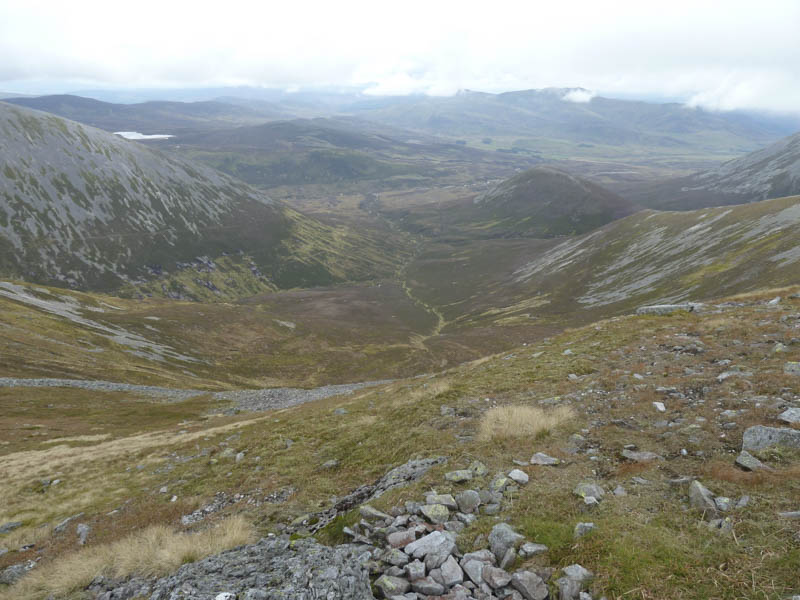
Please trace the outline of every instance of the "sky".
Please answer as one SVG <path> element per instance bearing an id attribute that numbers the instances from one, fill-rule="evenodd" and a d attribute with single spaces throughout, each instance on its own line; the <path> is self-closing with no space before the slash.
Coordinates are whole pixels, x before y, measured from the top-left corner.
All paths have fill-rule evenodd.
<path id="1" fill-rule="evenodd" d="M 250 85 L 291 90 L 325 86 L 356 86 L 373 95 L 450 95 L 463 88 L 491 92 L 548 87 L 581 87 L 603 96 L 680 99 L 690 105 L 717 110 L 746 109 L 800 113 L 800 0 L 701 0 L 529 1 L 409 0 L 402 2 L 347 0 L 317 2 L 276 0 L 208 2 L 204 0 L 138 0 L 132 3 L 109 0 L 0 0 L 0 92 L 60 93 L 85 88 L 182 88 Z"/>

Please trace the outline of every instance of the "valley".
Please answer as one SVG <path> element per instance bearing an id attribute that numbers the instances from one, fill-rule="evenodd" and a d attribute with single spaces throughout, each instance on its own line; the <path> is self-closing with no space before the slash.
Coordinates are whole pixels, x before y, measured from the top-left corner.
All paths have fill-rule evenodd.
<path id="1" fill-rule="evenodd" d="M 588 96 L 585 89 L 552 88 L 499 94 L 467 92 L 445 97 L 296 96 L 240 97 L 120 104 L 72 95 L 10 98 L 0 110 L 0 598 L 264 600 L 301 597 L 310 588 L 333 597 L 398 599 L 789 598 L 797 589 L 800 479 L 800 162 L 793 119 Z"/>

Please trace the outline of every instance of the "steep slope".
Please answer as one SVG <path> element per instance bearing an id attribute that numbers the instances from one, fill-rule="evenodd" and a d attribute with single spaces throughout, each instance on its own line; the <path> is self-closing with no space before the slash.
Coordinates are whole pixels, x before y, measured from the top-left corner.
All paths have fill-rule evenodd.
<path id="1" fill-rule="evenodd" d="M 550 293 L 557 311 L 601 310 L 606 313 L 629 309 L 638 303 L 696 300 L 772 286 L 800 284 L 800 197 L 795 196 L 745 206 L 713 208 L 687 212 L 664 212 L 642 211 L 589 234 L 562 242 L 515 271 L 516 282 Z"/>
<path id="2" fill-rule="evenodd" d="M 763 149 L 725 163 L 717 168 L 705 171 L 689 176 L 632 189 L 626 192 L 626 196 L 644 205 L 665 210 L 691 210 L 704 207 L 739 204 L 792 195 L 800 193 L 800 133 L 783 139 Z"/>
<path id="3" fill-rule="evenodd" d="M 12 98 L 4 100 L 9 103 L 54 114 L 58 116 L 110 131 L 139 131 L 145 133 L 171 134 L 188 129 L 207 129 L 257 123 L 291 116 L 292 112 L 264 103 L 257 109 L 217 101 L 185 102 L 153 101 L 134 104 L 116 104 L 73 95 L 51 95 L 32 98 Z"/>
<path id="4" fill-rule="evenodd" d="M 215 171 L 152 150 L 134 142 L 54 116 L 0 103 L 0 164 L 0 275 L 106 291 L 159 279 L 163 293 L 186 296 L 185 287 L 215 291 L 216 284 L 230 285 L 230 295 L 247 295 L 268 289 L 325 284 L 348 279 L 361 279 L 392 272 L 403 253 L 389 254 L 387 238 L 332 228 L 275 203 L 248 186 Z M 216 272 L 215 260 L 225 258 L 231 274 L 214 282 L 208 274 Z M 178 282 L 172 276 L 189 273 Z"/>
<path id="5" fill-rule="evenodd" d="M 641 211 L 581 236 L 548 240 L 524 238 L 476 240 L 444 240 L 428 245 L 406 271 L 410 291 L 416 297 L 443 316 L 443 335 L 487 335 L 526 340 L 546 334 L 549 327 L 557 329 L 629 312 L 643 304 L 696 301 L 768 287 L 800 284 L 800 196 L 745 205 L 684 212 Z"/>

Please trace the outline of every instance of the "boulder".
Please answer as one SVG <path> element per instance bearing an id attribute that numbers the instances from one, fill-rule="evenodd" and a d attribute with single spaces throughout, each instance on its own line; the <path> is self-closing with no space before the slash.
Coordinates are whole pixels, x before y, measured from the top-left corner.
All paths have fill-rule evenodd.
<path id="1" fill-rule="evenodd" d="M 786 423 L 793 424 L 800 424 L 800 408 L 793 408 L 786 409 L 782 414 L 778 415 L 778 419 Z"/>
<path id="2" fill-rule="evenodd" d="M 435 531 L 404 547 L 404 551 L 409 555 L 415 558 L 422 558 L 431 553 L 444 553 L 451 554 L 455 549 L 455 535 L 449 532 Z"/>
<path id="3" fill-rule="evenodd" d="M 445 474 L 445 479 L 450 482 L 459 483 L 471 480 L 473 476 L 473 472 L 470 470 L 458 470 L 454 471 L 451 471 Z"/>
<path id="4" fill-rule="evenodd" d="M 530 571 L 518 571 L 512 575 L 511 585 L 516 591 L 520 593 L 525 600 L 546 600 L 549 594 L 547 586 L 540 576 Z"/>
<path id="5" fill-rule="evenodd" d="M 756 451 L 773 446 L 781 446 L 791 448 L 800 448 L 800 430 L 788 428 L 777 428 L 758 425 L 748 428 L 744 431 L 742 443 L 742 450 L 752 451 Z"/>
<path id="6" fill-rule="evenodd" d="M 648 451 L 637 451 L 625 449 L 620 454 L 627 459 L 636 462 L 647 462 L 655 460 L 663 460 L 663 457 L 655 453 Z"/>
<path id="7" fill-rule="evenodd" d="M 464 581 L 464 575 L 463 571 L 454 557 L 450 555 L 440 568 L 444 585 L 451 587 Z"/>
<path id="8" fill-rule="evenodd" d="M 429 521 L 434 524 L 442 524 L 449 520 L 449 511 L 447 507 L 441 504 L 429 504 L 423 506 L 420 510 L 423 516 Z"/>
<path id="9" fill-rule="evenodd" d="M 551 466 L 555 466 L 560 464 L 560 459 L 552 457 L 544 453 L 538 452 L 532 456 L 530 460 L 530 464 L 534 465 Z"/>
<path id="10" fill-rule="evenodd" d="M 491 550 L 498 562 L 502 560 L 509 549 L 514 548 L 524 541 L 524 537 L 513 530 L 510 525 L 503 523 L 499 523 L 492 528 L 488 538 Z"/>
<path id="11" fill-rule="evenodd" d="M 689 490 L 689 495 L 690 505 L 694 508 L 703 511 L 708 519 L 716 518 L 718 510 L 717 506 L 714 500 L 714 496 L 706 487 L 696 480 L 691 483 Z"/>
<path id="12" fill-rule="evenodd" d="M 735 464 L 746 471 L 752 471 L 764 468 L 765 466 L 762 462 L 744 449 L 738 456 L 735 461 Z"/>
<path id="13" fill-rule="evenodd" d="M 482 571 L 483 580 L 493 589 L 501 588 L 507 585 L 511 582 L 512 576 L 501 568 L 490 566 L 492 565 L 485 565 Z"/>
<path id="14" fill-rule="evenodd" d="M 375 587 L 380 591 L 384 598 L 389 598 L 406 593 L 410 589 L 411 585 L 408 581 L 402 578 L 384 575 L 375 580 Z"/>
<path id="15" fill-rule="evenodd" d="M 465 490 L 457 495 L 455 498 L 459 510 L 464 513 L 469 514 L 474 513 L 481 503 L 480 495 L 474 490 Z"/>

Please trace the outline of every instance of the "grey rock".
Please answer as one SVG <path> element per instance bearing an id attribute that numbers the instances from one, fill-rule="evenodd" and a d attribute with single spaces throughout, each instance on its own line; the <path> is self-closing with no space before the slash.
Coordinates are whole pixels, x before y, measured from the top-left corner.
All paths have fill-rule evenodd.
<path id="1" fill-rule="evenodd" d="M 459 483 L 471 480 L 473 477 L 473 472 L 470 470 L 457 470 L 448 472 L 444 475 L 446 480 L 454 483 Z"/>
<path id="2" fill-rule="evenodd" d="M 370 555 L 356 546 L 342 545 L 332 548 L 320 545 L 309 539 L 302 539 L 291 542 L 287 536 L 263 538 L 255 544 L 242 546 L 181 567 L 176 573 L 158 580 L 152 584 L 152 591 L 147 594 L 151 600 L 166 600 L 179 597 L 188 600 L 212 599 L 222 590 L 240 597 L 249 589 L 263 589 L 266 593 L 261 600 L 306 600 L 308 589 L 314 589 L 318 597 L 334 599 L 373 600 L 366 563 Z M 122 597 L 112 589 L 109 598 Z"/>
<path id="3" fill-rule="evenodd" d="M 511 586 L 518 591 L 525 600 L 544 600 L 548 598 L 549 592 L 547 586 L 540 576 L 533 572 L 529 571 L 517 571 L 512 575 Z"/>
<path id="4" fill-rule="evenodd" d="M 333 469 L 338 467 L 340 463 L 337 459 L 332 459 L 323 463 L 321 466 L 322 469 L 327 470 Z"/>
<path id="5" fill-rule="evenodd" d="M 404 547 L 405 552 L 415 558 L 422 558 L 431 553 L 443 553 L 450 554 L 456 549 L 455 536 L 449 532 L 435 531 Z"/>
<path id="6" fill-rule="evenodd" d="M 598 485 L 592 482 L 582 482 L 576 486 L 573 492 L 577 497 L 584 498 L 591 497 L 600 500 L 604 497 L 605 491 Z"/>
<path id="7" fill-rule="evenodd" d="M 514 469 L 508 473 L 508 476 L 511 480 L 520 485 L 526 485 L 529 480 L 529 476 L 523 471 L 519 469 Z"/>
<path id="8" fill-rule="evenodd" d="M 488 473 L 488 468 L 485 464 L 480 461 L 475 460 L 471 463 L 468 468 L 474 477 L 485 477 Z"/>
<path id="9" fill-rule="evenodd" d="M 404 552 L 397 548 L 392 548 L 385 553 L 382 557 L 383 561 L 394 566 L 402 567 L 408 564 L 410 560 L 409 556 Z"/>
<path id="10" fill-rule="evenodd" d="M 474 584 L 479 585 L 483 582 L 482 576 L 482 572 L 485 566 L 490 566 L 488 563 L 477 560 L 471 559 L 465 561 L 462 566 L 464 572 Z"/>
<path id="11" fill-rule="evenodd" d="M 759 425 L 747 428 L 744 432 L 742 443 L 742 450 L 752 451 L 756 451 L 773 446 L 781 446 L 791 448 L 800 448 L 800 430 L 788 428 L 776 428 Z"/>
<path id="12" fill-rule="evenodd" d="M 491 550 L 498 562 L 502 560 L 509 548 L 514 548 L 524 541 L 524 537 L 518 533 L 509 525 L 505 523 L 499 523 L 493 527 L 489 535 L 488 539 Z"/>
<path id="13" fill-rule="evenodd" d="M 405 570 L 407 577 L 411 581 L 424 577 L 426 573 L 425 567 L 424 563 L 418 560 L 414 560 L 406 565 Z"/>
<path id="14" fill-rule="evenodd" d="M 478 508 L 481 503 L 480 495 L 474 490 L 466 490 L 456 495 L 455 499 L 459 510 L 464 513 L 471 514 Z"/>
<path id="15" fill-rule="evenodd" d="M 580 594 L 583 586 L 580 582 L 568 577 L 561 577 L 556 581 L 559 591 L 559 600 L 580 600 Z"/>
<path id="16" fill-rule="evenodd" d="M 79 523 L 76 528 L 78 539 L 80 545 L 85 545 L 89 534 L 91 529 L 89 525 L 84 523 Z"/>
<path id="17" fill-rule="evenodd" d="M 484 505 L 483 510 L 484 514 L 490 516 L 499 514 L 502 506 L 498 503 L 492 503 Z"/>
<path id="18" fill-rule="evenodd" d="M 499 567 L 502 569 L 507 569 L 513 565 L 517 558 L 517 552 L 515 548 L 511 547 L 506 552 L 503 557 L 499 562 Z"/>
<path id="19" fill-rule="evenodd" d="M 800 519 L 800 511 L 790 511 L 788 512 L 779 512 L 778 515 L 783 518 L 792 519 Z"/>
<path id="20" fill-rule="evenodd" d="M 412 582 L 411 585 L 412 590 L 418 593 L 430 596 L 433 595 L 440 595 L 444 593 L 445 589 L 443 585 L 435 581 L 431 576 L 418 579 Z"/>
<path id="21" fill-rule="evenodd" d="M 22 522 L 16 521 L 11 522 L 7 522 L 0 526 L 0 534 L 6 534 L 22 526 Z"/>
<path id="22" fill-rule="evenodd" d="M 493 478 L 489 485 L 489 490 L 494 493 L 502 493 L 507 487 L 513 483 L 511 479 L 501 474 Z"/>
<path id="23" fill-rule="evenodd" d="M 16 582 L 36 566 L 36 562 L 31 560 L 18 564 L 12 565 L 0 571 L 0 584 L 11 585 Z"/>
<path id="24" fill-rule="evenodd" d="M 701 311 L 704 305 L 699 303 L 681 303 L 677 304 L 673 304 L 651 305 L 638 307 L 636 310 L 636 315 L 668 315 L 678 311 L 697 312 Z"/>
<path id="25" fill-rule="evenodd" d="M 402 530 L 388 534 L 387 537 L 387 542 L 393 547 L 399 548 L 400 547 L 404 547 L 416 540 L 416 532 L 412 528 L 407 530 Z"/>
<path id="26" fill-rule="evenodd" d="M 444 523 L 444 526 L 447 531 L 453 532 L 457 534 L 464 530 L 465 525 L 462 521 L 456 520 L 452 520 Z"/>
<path id="27" fill-rule="evenodd" d="M 778 415 L 778 419 L 784 422 L 791 424 L 796 424 L 800 423 L 800 408 L 796 408 L 792 407 L 787 409 L 782 413 Z"/>
<path id="28" fill-rule="evenodd" d="M 587 583 L 592 580 L 594 576 L 592 572 L 578 564 L 573 564 L 564 568 L 563 572 L 565 576 L 580 582 L 583 583 Z"/>
<path id="29" fill-rule="evenodd" d="M 478 560 L 478 561 L 494 565 L 496 564 L 496 559 L 494 555 L 489 549 L 483 549 L 478 551 L 467 553 L 462 558 L 461 562 L 462 568 L 466 562 L 470 560 Z"/>
<path id="30" fill-rule="evenodd" d="M 743 449 L 735 460 L 735 464 L 746 471 L 752 471 L 764 468 L 766 466 L 761 461 Z"/>
<path id="31" fill-rule="evenodd" d="M 447 559 L 440 567 L 444 585 L 451 587 L 464 581 L 464 574 L 456 559 L 451 554 Z"/>
<path id="32" fill-rule="evenodd" d="M 795 375 L 800 376 L 800 362 L 786 362 L 784 366 L 784 373 L 790 375 Z"/>
<path id="33" fill-rule="evenodd" d="M 722 496 L 718 496 L 713 499 L 718 510 L 723 511 L 721 512 L 726 512 L 731 509 L 733 503 L 732 499 L 727 497 Z"/>
<path id="34" fill-rule="evenodd" d="M 627 492 L 623 486 L 621 485 L 617 485 L 613 491 L 613 494 L 618 497 L 620 497 L 627 496 Z"/>
<path id="35" fill-rule="evenodd" d="M 594 523 L 588 522 L 580 522 L 575 525 L 573 538 L 577 539 L 591 532 L 596 527 Z"/>
<path id="36" fill-rule="evenodd" d="M 544 453 L 538 452 L 532 456 L 530 460 L 530 464 L 534 465 L 551 466 L 555 466 L 560 464 L 560 459 L 552 457 Z"/>
<path id="37" fill-rule="evenodd" d="M 441 504 L 429 504 L 421 507 L 420 511 L 425 518 L 434 524 L 442 524 L 449 520 L 450 515 L 447 507 Z"/>
<path id="38" fill-rule="evenodd" d="M 449 556 L 451 556 L 450 552 L 455 550 L 439 550 L 441 551 L 432 552 L 427 554 L 424 559 L 425 566 L 429 572 L 435 569 L 439 569 Z"/>
<path id="39" fill-rule="evenodd" d="M 405 594 L 410 589 L 411 585 L 408 581 L 402 578 L 384 575 L 375 580 L 375 587 L 380 591 L 384 598 L 390 598 L 394 596 Z M 307 597 L 304 592 L 302 596 L 297 596 L 298 599 Z"/>
<path id="40" fill-rule="evenodd" d="M 426 504 L 439 504 L 443 505 L 449 509 L 454 511 L 459 509 L 458 505 L 456 501 L 452 495 L 448 494 L 431 494 L 426 497 Z"/>
<path id="41" fill-rule="evenodd" d="M 655 460 L 663 460 L 663 457 L 655 453 L 648 451 L 635 451 L 626 449 L 621 452 L 622 456 L 627 459 L 636 462 L 647 462 Z"/>
<path id="42" fill-rule="evenodd" d="M 378 510 L 369 505 L 362 505 L 359 509 L 359 514 L 366 520 L 371 522 L 378 521 L 391 521 L 392 519 L 389 515 Z"/>
<path id="43" fill-rule="evenodd" d="M 511 582 L 512 576 L 501 568 L 490 566 L 492 565 L 485 565 L 482 571 L 482 578 L 491 588 L 495 589 L 503 587 L 507 585 Z"/>
<path id="44" fill-rule="evenodd" d="M 548 547 L 546 545 L 535 543 L 530 542 L 526 542 L 520 546 L 519 551 L 519 556 L 524 559 L 530 558 L 536 555 L 544 553 L 548 551 Z"/>
<path id="45" fill-rule="evenodd" d="M 712 493 L 698 481 L 694 480 L 689 488 L 689 495 L 690 505 L 694 508 L 703 511 L 708 519 L 716 518 L 718 510 Z"/>
<path id="46" fill-rule="evenodd" d="M 58 524 L 53 529 L 54 533 L 61 533 L 66 530 L 66 529 L 70 523 L 84 515 L 84 513 L 79 513 L 65 519 Z"/>

